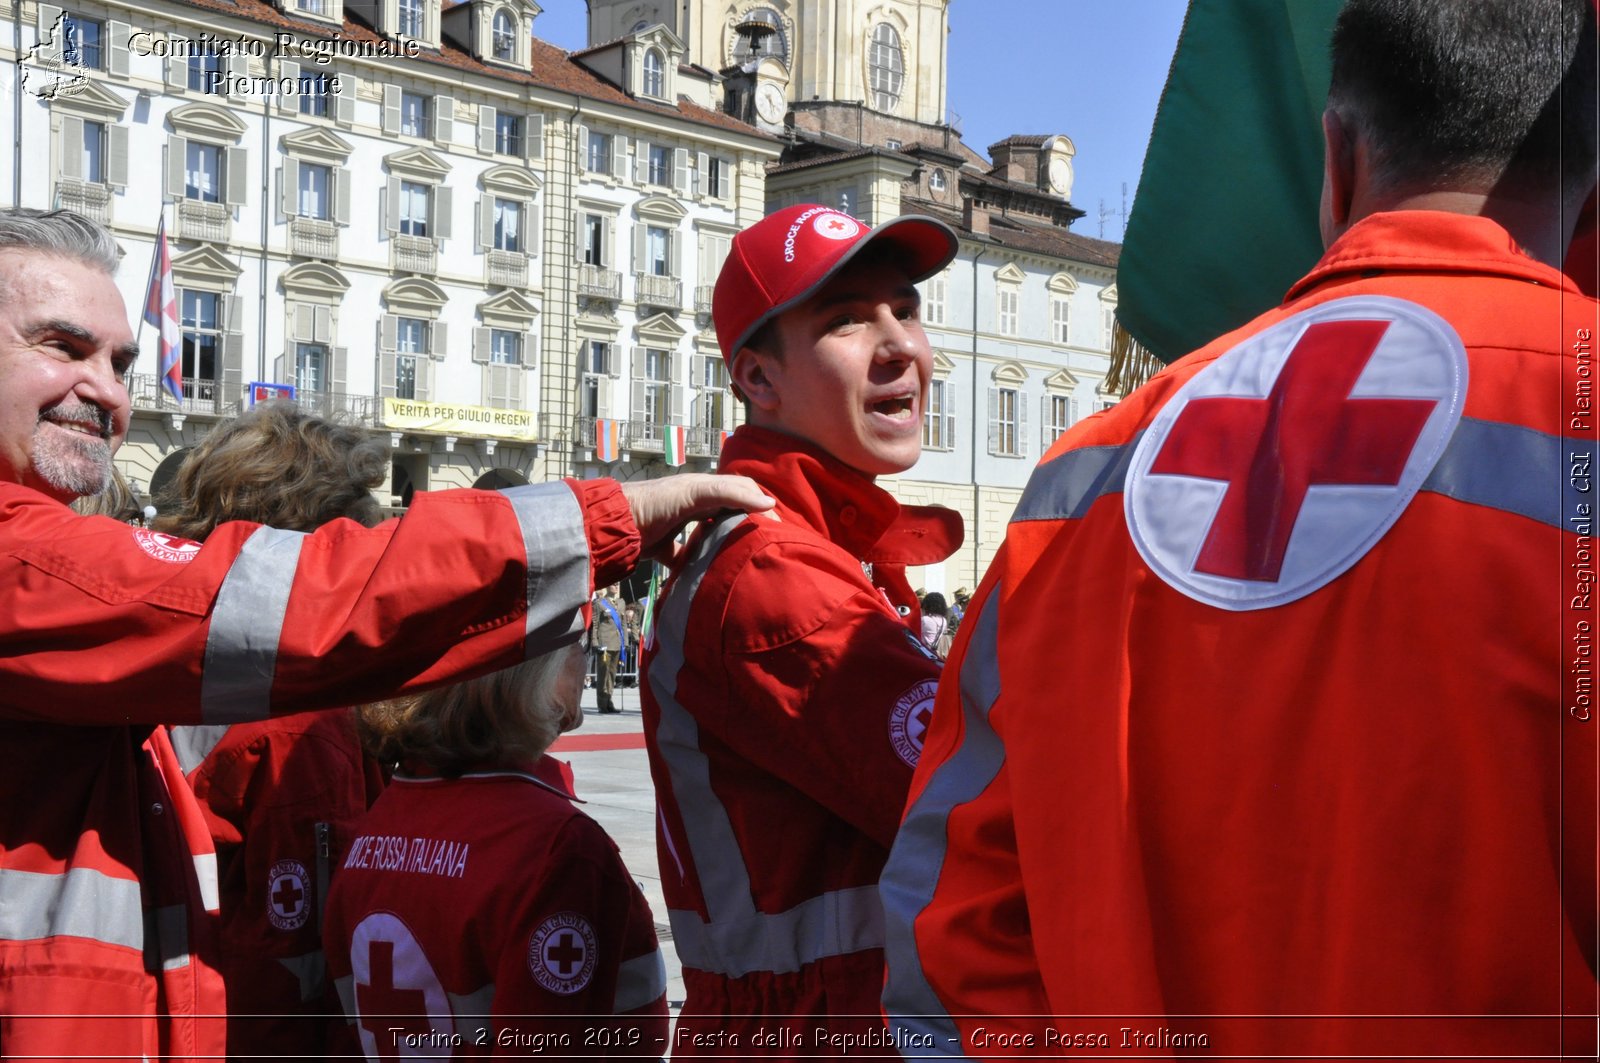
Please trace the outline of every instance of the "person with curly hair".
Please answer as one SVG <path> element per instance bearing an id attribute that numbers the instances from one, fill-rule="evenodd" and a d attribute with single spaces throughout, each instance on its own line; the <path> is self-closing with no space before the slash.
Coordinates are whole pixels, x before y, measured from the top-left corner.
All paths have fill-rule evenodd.
<path id="1" fill-rule="evenodd" d="M 338 1009 L 325 975 L 320 929 L 330 872 L 349 845 L 354 825 L 383 787 L 377 763 L 363 756 L 349 709 L 333 709 L 228 725 L 171 727 L 170 738 L 206 818 L 217 853 L 222 927 L 219 966 L 226 986 L 229 1055 L 267 1052 L 285 1058 L 314 1057 L 350 1047 L 344 1024 L 326 1020 Z M 382 518 L 371 491 L 384 481 L 388 456 L 383 443 L 356 427 L 309 414 L 291 403 L 273 402 L 218 425 L 185 459 L 163 499 L 155 530 L 202 542 L 224 521 L 243 520 L 306 533 L 341 518 L 372 527 Z"/>

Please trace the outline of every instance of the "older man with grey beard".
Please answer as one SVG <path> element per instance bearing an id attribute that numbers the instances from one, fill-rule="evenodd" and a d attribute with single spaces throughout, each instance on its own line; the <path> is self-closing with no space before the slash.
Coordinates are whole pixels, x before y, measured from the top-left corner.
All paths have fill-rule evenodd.
<path id="1" fill-rule="evenodd" d="M 66 502 L 102 489 L 130 421 L 125 377 L 139 355 L 112 275 L 121 253 L 107 231 L 70 212 L 0 211 L 0 586 L 0 747 L 8 752 L 0 796 L 0 1039 L 8 1055 L 53 1056 L 82 1053 L 184 1060 L 224 1054 L 222 987 L 216 974 L 216 872 L 209 834 L 160 723 L 231 723 L 277 713 L 362 702 L 493 671 L 580 638 L 592 587 L 614 582 L 686 519 L 728 508 L 765 509 L 770 503 L 751 482 L 729 477 L 677 476 L 623 490 L 610 480 L 552 483 L 500 492 L 457 491 L 420 494 L 406 517 L 368 530 L 343 520 L 310 535 L 238 523 L 221 525 L 202 546 L 68 510 Z"/>

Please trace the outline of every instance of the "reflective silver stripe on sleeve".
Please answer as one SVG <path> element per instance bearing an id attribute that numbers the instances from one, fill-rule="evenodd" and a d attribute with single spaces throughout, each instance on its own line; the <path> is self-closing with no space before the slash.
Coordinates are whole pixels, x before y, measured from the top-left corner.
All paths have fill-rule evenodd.
<path id="1" fill-rule="evenodd" d="M 1582 500 L 1571 481 L 1565 450 L 1582 447 L 1592 454 L 1593 442 L 1562 438 L 1519 425 L 1462 417 L 1440 460 L 1420 488 L 1458 500 L 1513 513 L 1559 528 L 1563 527 L 1563 513 L 1573 513 L 1575 503 Z"/>
<path id="2" fill-rule="evenodd" d="M 325 954 L 320 949 L 295 956 L 278 958 L 277 962 L 287 970 L 297 980 L 301 1002 L 309 1002 L 315 1000 L 320 996 L 326 981 L 326 963 Z"/>
<path id="3" fill-rule="evenodd" d="M 335 987 L 348 1025 L 355 1025 L 358 1015 L 355 997 L 355 983 L 353 975 L 348 975 L 335 980 Z"/>
<path id="4" fill-rule="evenodd" d="M 34 941 L 56 936 L 76 937 L 136 950 L 144 949 L 145 931 L 139 882 L 111 877 L 93 869 L 74 868 L 60 874 L 0 869 L 0 941 Z"/>
<path id="5" fill-rule="evenodd" d="M 699 544 L 669 595 L 662 602 L 655 630 L 656 648 L 648 678 L 661 713 L 655 740 L 681 814 L 687 851 L 699 877 L 708 919 L 693 911 L 669 910 L 676 954 L 691 968 L 736 978 L 755 971 L 792 972 L 821 958 L 883 946 L 881 906 L 875 888 L 865 887 L 824 893 L 781 913 L 762 913 L 755 906 L 748 871 L 728 814 L 711 787 L 709 763 L 699 747 L 698 724 L 676 697 L 676 686 L 685 661 L 683 642 L 693 601 L 714 559 L 730 535 L 747 517 L 741 514 L 721 521 Z"/>
<path id="6" fill-rule="evenodd" d="M 1134 451 L 1143 435 L 1141 431 L 1124 445 L 1088 447 L 1068 451 L 1038 467 L 1033 473 L 1012 517 L 1012 522 L 1025 521 L 1081 519 L 1094 502 L 1106 494 L 1121 494 Z"/>
<path id="7" fill-rule="evenodd" d="M 200 766 L 227 733 L 229 724 L 211 725 L 182 725 L 169 727 L 169 737 L 183 773 L 187 776 Z"/>
<path id="8" fill-rule="evenodd" d="M 207 640 L 201 686 L 201 712 L 204 723 L 230 723 L 264 718 L 269 714 L 271 694 L 282 630 L 305 533 L 262 527 L 250 535 L 226 575 L 214 605 Z"/>
<path id="9" fill-rule="evenodd" d="M 583 631 L 582 606 L 590 600 L 591 562 L 581 505 L 569 486 L 560 482 L 511 488 L 501 492 L 511 504 L 523 535 L 527 577 L 527 609 L 524 653 L 529 659 L 577 639 Z"/>
<path id="10" fill-rule="evenodd" d="M 619 967 L 616 991 L 613 1007 L 614 1014 L 622 1014 L 650 1005 L 665 994 L 667 986 L 666 969 L 663 955 L 659 948 L 654 952 L 625 961 Z"/>
<path id="11" fill-rule="evenodd" d="M 1460 420 L 1447 448 L 1419 490 L 1523 516 L 1560 529 L 1564 518 L 1583 497 L 1571 480 L 1567 452 L 1593 455 L 1591 442 L 1550 435 L 1524 426 L 1464 417 Z M 1121 493 L 1134 450 L 1142 437 L 1142 431 L 1123 446 L 1087 447 L 1067 452 L 1036 468 L 1011 520 L 1015 522 L 1081 519 L 1095 501 L 1106 494 Z"/>
<path id="12" fill-rule="evenodd" d="M 883 1002 L 893 1032 L 927 1036 L 925 1042 L 962 1059 L 960 1032 L 925 976 L 913 925 L 932 900 L 947 853 L 947 820 L 955 808 L 975 799 L 994 781 L 1005 760 L 1004 748 L 987 719 L 1001 692 L 998 659 L 998 592 L 985 599 L 961 667 L 960 690 L 964 727 L 961 747 L 934 772 L 903 821 L 879 884 L 885 913 L 887 974 Z M 959 956 L 942 956 L 939 961 L 959 964 Z"/>

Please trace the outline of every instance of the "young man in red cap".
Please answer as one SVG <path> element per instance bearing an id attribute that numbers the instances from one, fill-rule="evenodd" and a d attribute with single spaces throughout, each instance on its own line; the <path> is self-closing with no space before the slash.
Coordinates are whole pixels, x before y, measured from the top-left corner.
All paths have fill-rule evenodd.
<path id="1" fill-rule="evenodd" d="M 837 210 L 807 204 L 775 213 L 736 237 L 715 289 L 713 315 L 724 357 L 749 421 L 724 446 L 721 471 L 750 476 L 778 501 L 770 519 L 719 521 L 702 526 L 660 602 L 653 639 L 645 654 L 644 706 L 649 753 L 660 804 L 659 845 L 664 891 L 688 995 L 672 1046 L 678 1055 L 894 1054 L 878 1004 L 883 978 L 883 919 L 876 886 L 904 802 L 940 666 L 918 641 L 918 605 L 902 569 L 941 560 L 961 545 L 961 519 L 950 510 L 901 506 L 873 482 L 876 475 L 903 472 L 918 460 L 931 357 L 913 284 L 944 268 L 958 249 L 954 233 L 932 219 L 905 217 L 873 230 Z"/>

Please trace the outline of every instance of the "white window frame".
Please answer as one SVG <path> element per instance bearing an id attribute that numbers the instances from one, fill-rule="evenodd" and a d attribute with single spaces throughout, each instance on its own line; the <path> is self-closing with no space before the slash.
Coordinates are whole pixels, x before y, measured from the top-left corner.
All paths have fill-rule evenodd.
<path id="1" fill-rule="evenodd" d="M 673 150 L 669 147 L 649 142 L 645 178 L 645 183 L 665 187 L 671 186 L 673 182 Z"/>
<path id="2" fill-rule="evenodd" d="M 1066 392 L 1049 391 L 1044 397 L 1044 415 L 1041 419 L 1044 423 L 1043 446 L 1047 449 L 1078 420 L 1076 397 Z"/>
<path id="3" fill-rule="evenodd" d="M 407 178 L 400 178 L 400 201 L 398 209 L 399 225 L 398 232 L 404 235 L 425 238 L 433 236 L 433 212 L 434 186 L 423 182 Z M 413 215 L 420 202 L 422 218 L 418 218 Z"/>
<path id="4" fill-rule="evenodd" d="M 922 299 L 920 309 L 920 317 L 924 326 L 945 326 L 947 317 L 949 276 L 947 271 L 942 271 L 924 280 L 922 287 Z"/>
<path id="5" fill-rule="evenodd" d="M 504 62 L 515 62 L 517 58 L 517 37 L 516 20 L 504 7 L 495 11 L 491 18 L 491 58 Z M 502 29 L 502 19 L 506 27 Z"/>
<path id="6" fill-rule="evenodd" d="M 897 110 L 904 85 L 905 63 L 903 40 L 893 24 L 883 21 L 874 26 L 869 37 L 868 59 L 869 89 L 872 94 L 874 110 L 892 114 Z"/>
<path id="7" fill-rule="evenodd" d="M 929 382 L 928 399 L 924 409 L 923 428 L 923 449 L 936 451 L 953 451 L 955 446 L 954 387 L 948 377 L 934 377 Z"/>
<path id="8" fill-rule="evenodd" d="M 419 40 L 424 39 L 426 28 L 426 0 L 397 0 L 396 11 L 398 33 Z"/>
<path id="9" fill-rule="evenodd" d="M 1018 335 L 1020 316 L 1020 286 L 1014 283 L 1002 281 L 996 287 L 996 332 L 1002 335 L 1011 336 Z"/>
<path id="10" fill-rule="evenodd" d="M 1062 345 L 1070 345 L 1070 323 L 1071 315 L 1070 298 L 1064 294 L 1055 293 L 1051 294 L 1051 342 Z"/>
<path id="11" fill-rule="evenodd" d="M 403 135 L 425 139 L 430 138 L 433 124 L 431 111 L 433 100 L 425 94 L 402 89 L 399 98 L 399 132 Z"/>
<path id="12" fill-rule="evenodd" d="M 645 48 L 641 64 L 641 94 L 655 99 L 665 99 L 666 59 L 661 50 L 655 47 Z"/>

